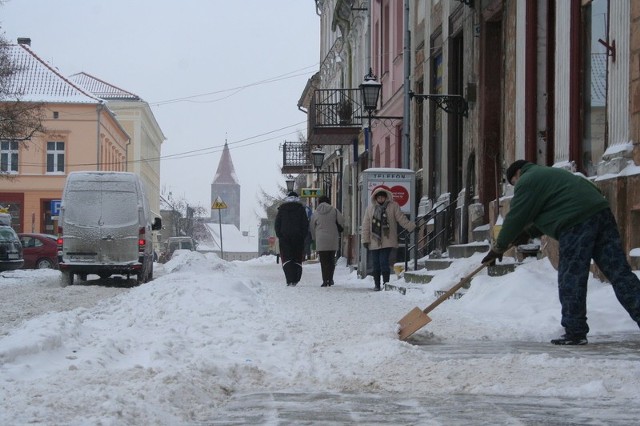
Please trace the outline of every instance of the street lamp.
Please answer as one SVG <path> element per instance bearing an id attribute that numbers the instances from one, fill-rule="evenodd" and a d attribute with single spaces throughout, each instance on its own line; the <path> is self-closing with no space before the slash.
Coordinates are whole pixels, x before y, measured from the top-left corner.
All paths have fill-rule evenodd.
<path id="1" fill-rule="evenodd" d="M 378 100 L 382 85 L 381 83 L 377 81 L 377 77 L 373 73 L 372 68 L 370 68 L 369 73 L 364 76 L 364 80 L 359 86 L 361 93 L 362 101 L 364 110 L 368 113 L 368 121 L 367 138 L 365 138 L 365 147 L 368 153 L 370 165 L 373 159 L 373 158 L 370 152 L 370 148 L 372 136 L 371 132 L 372 126 L 372 115 L 377 109 Z"/>
<path id="2" fill-rule="evenodd" d="M 285 180 L 287 191 L 288 194 L 294 190 L 295 183 L 295 179 L 292 175 L 288 174 Z"/>
<path id="3" fill-rule="evenodd" d="M 322 168 L 324 161 L 325 152 L 319 149 L 316 149 L 311 152 L 312 160 L 313 165 L 316 170 L 316 180 L 320 185 L 320 169 Z"/>
<path id="4" fill-rule="evenodd" d="M 332 185 L 331 175 L 337 175 L 338 183 L 338 187 L 340 187 L 342 182 L 342 173 L 341 169 L 342 165 L 341 150 L 336 150 L 335 155 L 340 158 L 340 168 L 336 171 L 321 171 L 322 167 L 324 163 L 325 152 L 320 149 L 316 149 L 311 151 L 312 163 L 316 171 L 316 180 L 319 184 L 321 183 L 320 178 L 321 174 L 323 177 L 322 182 L 324 189 L 329 188 L 329 191 L 325 195 L 331 198 L 331 194 L 330 189 Z"/>
<path id="5" fill-rule="evenodd" d="M 377 77 L 373 73 L 372 69 L 370 67 L 369 73 L 364 76 L 364 80 L 359 86 L 361 93 L 363 104 L 364 109 L 368 112 L 369 116 L 369 121 L 371 121 L 371 116 L 373 112 L 377 109 L 378 100 L 382 85 L 381 83 L 377 81 Z"/>
<path id="6" fill-rule="evenodd" d="M 325 152 L 321 150 L 317 149 L 311 152 L 312 156 L 312 160 L 314 168 L 318 170 L 322 168 L 324 161 Z"/>

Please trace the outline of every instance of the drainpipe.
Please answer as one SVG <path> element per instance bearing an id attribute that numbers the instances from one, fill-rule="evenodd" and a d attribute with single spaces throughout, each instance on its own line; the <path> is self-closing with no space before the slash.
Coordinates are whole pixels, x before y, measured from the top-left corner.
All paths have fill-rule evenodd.
<path id="1" fill-rule="evenodd" d="M 401 166 L 407 169 L 412 169 L 410 162 L 410 99 L 409 95 L 410 89 L 410 71 L 411 67 L 410 48 L 409 9 L 410 7 L 409 0 L 404 0 L 404 15 L 403 20 L 405 29 L 404 34 L 403 58 L 404 72 L 403 97 L 403 123 L 402 146 L 402 162 Z"/>
<path id="2" fill-rule="evenodd" d="M 129 146 L 131 143 L 131 138 L 129 137 L 127 142 L 125 146 L 125 171 L 129 172 L 128 167 L 128 152 Z"/>
<path id="3" fill-rule="evenodd" d="M 97 140 L 96 141 L 97 145 L 96 162 L 97 160 L 96 166 L 96 170 L 99 171 L 101 170 L 101 143 L 100 139 L 101 119 L 101 113 L 104 107 L 103 103 L 99 103 L 97 107 L 97 132 L 96 136 Z"/>
<path id="4" fill-rule="evenodd" d="M 372 59 L 372 54 L 371 39 L 373 35 L 372 28 L 373 28 L 371 14 L 371 10 L 373 6 L 373 0 L 370 0 L 367 9 L 368 35 L 366 38 L 366 60 L 369 65 L 369 69 L 371 70 L 373 66 Z M 373 168 L 373 137 L 371 123 L 371 116 L 372 112 L 369 112 L 369 120 L 367 129 L 365 131 L 365 146 L 367 153 L 367 168 Z M 380 4 L 378 16 L 382 16 L 382 4 Z M 380 74 L 380 80 L 382 77 Z"/>

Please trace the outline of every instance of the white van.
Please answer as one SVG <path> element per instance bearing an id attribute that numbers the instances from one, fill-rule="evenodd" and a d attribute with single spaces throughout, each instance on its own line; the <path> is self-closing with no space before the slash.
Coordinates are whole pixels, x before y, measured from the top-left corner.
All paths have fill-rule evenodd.
<path id="1" fill-rule="evenodd" d="M 76 274 L 85 281 L 88 274 L 97 274 L 103 279 L 115 274 L 130 276 L 135 275 L 139 284 L 153 279 L 153 245 L 152 230 L 161 229 L 161 218 L 155 218 L 152 223 L 151 212 L 143 189 L 143 185 L 138 175 L 126 172 L 73 172 L 68 175 L 63 192 L 59 220 L 58 256 L 63 285 L 72 285 Z"/>

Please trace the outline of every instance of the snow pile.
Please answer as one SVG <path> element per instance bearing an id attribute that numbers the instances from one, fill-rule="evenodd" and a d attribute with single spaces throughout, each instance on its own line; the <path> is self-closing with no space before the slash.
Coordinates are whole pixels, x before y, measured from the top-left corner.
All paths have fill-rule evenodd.
<path id="1" fill-rule="evenodd" d="M 405 297 L 398 292 L 373 292 L 371 278 L 362 281 L 341 262 L 336 268 L 335 287 L 321 288 L 319 264 L 305 264 L 302 282 L 296 287 L 286 287 L 280 266 L 272 255 L 246 262 L 224 262 L 215 255 L 178 250 L 170 262 L 156 266 L 156 280 L 120 293 L 88 307 L 38 315 L 14 327 L 0 339 L 0 379 L 4 409 L 0 413 L 1 423 L 99 424 L 179 424 L 207 419 L 235 393 L 268 390 L 318 392 L 412 392 L 528 395 L 633 399 L 640 403 L 636 390 L 640 365 L 626 359 L 576 359 L 571 356 L 555 356 L 548 340 L 561 334 L 555 272 L 547 260 L 530 259 L 509 275 L 494 278 L 480 272 L 462 298 L 449 300 L 430 313 L 432 322 L 415 334 L 413 344 L 397 340 L 397 321 L 415 306 L 423 308 L 435 299 L 434 290 L 449 288 L 480 263 L 481 255 L 454 261 L 452 267 L 439 272 L 430 284 L 410 286 Z M 618 304 L 610 286 L 591 278 L 589 285 L 589 310 L 590 338 L 617 333 L 637 336 L 638 327 Z M 531 351 L 496 351 L 496 342 L 519 342 L 532 347 Z M 90 287 L 55 288 L 63 295 L 72 291 L 88 291 Z M 50 286 L 57 280 L 56 271 L 49 271 Z"/>

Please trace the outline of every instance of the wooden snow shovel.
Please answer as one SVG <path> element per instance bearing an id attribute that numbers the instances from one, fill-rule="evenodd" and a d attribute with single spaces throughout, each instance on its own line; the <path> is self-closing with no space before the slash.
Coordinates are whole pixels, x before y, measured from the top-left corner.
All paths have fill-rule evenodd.
<path id="1" fill-rule="evenodd" d="M 398 335 L 400 340 L 405 340 L 418 330 L 430 322 L 431 318 L 427 314 L 452 295 L 471 280 L 476 274 L 492 262 L 486 262 L 464 277 L 454 286 L 449 290 L 443 294 L 424 310 L 416 307 L 398 321 L 399 327 Z"/>

